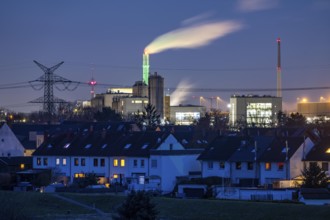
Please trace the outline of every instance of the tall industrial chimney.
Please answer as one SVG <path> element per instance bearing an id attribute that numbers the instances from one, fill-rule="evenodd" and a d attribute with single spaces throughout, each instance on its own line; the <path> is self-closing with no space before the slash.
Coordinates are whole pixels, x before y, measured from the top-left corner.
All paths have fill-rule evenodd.
<path id="1" fill-rule="evenodd" d="M 277 38 L 278 49 L 277 66 L 277 97 L 282 97 L 282 93 L 281 76 L 281 60 L 280 47 L 281 39 L 279 38 Z"/>
<path id="2" fill-rule="evenodd" d="M 145 52 L 144 50 L 143 57 L 143 77 L 142 81 L 147 85 L 148 85 L 149 73 L 149 55 L 146 50 Z"/>

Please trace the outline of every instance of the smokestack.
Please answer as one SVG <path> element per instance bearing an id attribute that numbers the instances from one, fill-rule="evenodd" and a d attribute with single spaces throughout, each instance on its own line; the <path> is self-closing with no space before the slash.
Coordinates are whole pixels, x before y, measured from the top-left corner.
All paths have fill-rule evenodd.
<path id="1" fill-rule="evenodd" d="M 277 64 L 277 97 L 282 97 L 282 93 L 281 76 L 281 60 L 280 47 L 281 39 L 279 38 L 277 38 L 278 49 Z"/>
<path id="2" fill-rule="evenodd" d="M 146 50 L 145 50 L 143 54 L 143 79 L 142 81 L 147 85 L 148 85 L 149 71 L 149 55 Z"/>

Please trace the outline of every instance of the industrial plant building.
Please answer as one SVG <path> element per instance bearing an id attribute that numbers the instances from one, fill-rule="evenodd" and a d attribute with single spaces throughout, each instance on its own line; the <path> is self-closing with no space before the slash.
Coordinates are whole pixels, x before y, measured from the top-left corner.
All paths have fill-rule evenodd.
<path id="1" fill-rule="evenodd" d="M 206 112 L 206 108 L 205 106 L 191 105 L 180 105 L 178 106 L 171 106 L 170 109 L 170 121 L 175 124 L 178 125 L 190 125 L 196 121 L 197 121 L 202 117 L 204 117 Z"/>
<path id="2" fill-rule="evenodd" d="M 277 116 L 278 112 L 282 110 L 282 97 L 264 96 L 251 95 L 243 96 L 239 96 L 233 95 L 230 99 L 230 110 L 229 117 L 230 125 L 234 126 L 238 124 L 243 124 L 249 127 L 271 127 L 277 124 Z"/>
<path id="3" fill-rule="evenodd" d="M 164 116 L 164 78 L 161 76 L 156 72 L 155 73 L 150 75 L 149 77 L 148 92 L 149 98 L 149 102 L 153 107 L 154 105 L 156 110 L 160 116 L 160 118 L 163 118 Z"/>
<path id="4" fill-rule="evenodd" d="M 297 104 L 297 111 L 298 113 L 303 115 L 304 116 L 309 120 L 313 120 L 315 118 L 321 117 L 323 116 L 330 117 L 330 102 L 300 102 L 298 103 Z"/>

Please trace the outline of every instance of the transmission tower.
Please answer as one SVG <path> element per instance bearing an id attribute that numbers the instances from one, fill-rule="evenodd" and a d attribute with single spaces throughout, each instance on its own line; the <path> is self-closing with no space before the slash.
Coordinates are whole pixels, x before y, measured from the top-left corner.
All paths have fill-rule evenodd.
<path id="1" fill-rule="evenodd" d="M 57 64 L 50 68 L 48 68 L 34 60 L 33 62 L 41 69 L 43 70 L 44 74 L 44 75 L 33 81 L 29 82 L 33 88 L 33 89 L 38 90 L 42 90 L 40 89 L 44 88 L 44 96 L 36 99 L 32 101 L 29 102 L 34 103 L 43 103 L 43 111 L 47 113 L 50 118 L 55 114 L 55 103 L 66 103 L 66 101 L 65 100 L 54 97 L 53 87 L 55 86 L 57 89 L 62 91 L 67 90 L 72 91 L 76 89 L 78 87 L 79 83 L 72 81 L 57 75 L 53 73 L 57 69 L 64 63 L 63 61 Z M 40 82 L 44 85 L 39 86 L 33 85 L 34 82 Z M 56 84 L 60 84 L 64 87 L 62 88 L 58 87 Z M 73 85 L 75 82 L 76 86 L 75 84 L 72 89 L 69 85 Z"/>

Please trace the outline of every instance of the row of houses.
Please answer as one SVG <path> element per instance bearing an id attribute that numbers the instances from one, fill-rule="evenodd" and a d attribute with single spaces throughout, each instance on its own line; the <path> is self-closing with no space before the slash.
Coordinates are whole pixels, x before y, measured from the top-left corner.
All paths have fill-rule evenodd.
<path id="1" fill-rule="evenodd" d="M 61 181 L 65 183 L 72 183 L 75 178 L 83 177 L 91 173 L 95 174 L 99 179 L 101 184 L 110 183 L 126 184 L 130 187 L 148 187 L 170 193 L 181 178 L 190 179 L 200 177 L 221 177 L 223 186 L 261 186 L 294 187 L 301 178 L 301 171 L 311 163 L 317 163 L 329 174 L 330 150 L 330 138 L 324 135 L 320 136 L 315 130 L 307 132 L 303 129 L 298 129 L 293 132 L 287 132 L 280 134 L 275 130 L 271 129 L 255 132 L 250 132 L 243 134 L 222 134 L 218 132 L 198 132 L 190 127 L 185 127 L 166 129 L 157 129 L 157 131 L 135 131 L 132 127 L 122 123 L 112 124 L 106 123 L 92 127 L 64 129 L 56 129 L 34 140 L 43 139 L 42 144 L 33 152 L 33 169 L 38 170 L 49 169 Z"/>

